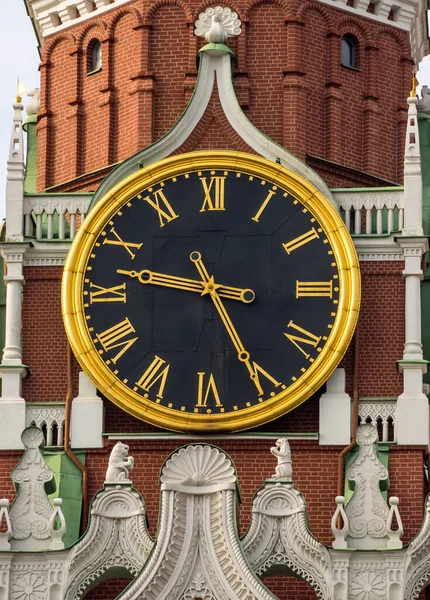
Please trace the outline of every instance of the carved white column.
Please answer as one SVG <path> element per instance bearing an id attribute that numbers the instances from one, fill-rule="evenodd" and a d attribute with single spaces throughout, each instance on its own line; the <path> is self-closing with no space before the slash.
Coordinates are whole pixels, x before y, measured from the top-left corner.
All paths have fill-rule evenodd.
<path id="1" fill-rule="evenodd" d="M 417 112 L 417 98 L 414 89 L 408 99 L 408 119 L 405 144 L 404 177 L 404 226 L 401 237 L 396 239 L 403 251 L 405 263 L 403 274 L 405 282 L 405 341 L 403 359 L 398 362 L 398 368 L 403 375 L 404 383 L 403 393 L 399 396 L 396 413 L 397 437 L 398 444 L 429 444 L 429 409 L 427 397 L 423 394 L 423 375 L 427 370 L 427 362 L 423 360 L 421 337 L 421 306 L 420 283 L 423 275 L 421 267 L 422 256 L 428 249 L 428 239 L 423 237 L 422 218 L 422 184 L 421 161 Z"/>
<path id="2" fill-rule="evenodd" d="M 345 370 L 341 368 L 336 369 L 328 380 L 326 386 L 326 392 L 320 397 L 319 426 L 319 441 L 320 445 L 346 445 L 350 443 L 351 423 L 351 401 L 350 397 L 345 391 Z"/>
<path id="3" fill-rule="evenodd" d="M 14 112 L 13 122 L 7 166 L 6 201 L 6 241 L 12 241 L 19 242 L 23 241 L 23 214 L 24 182 L 25 174 L 22 117 L 23 106 L 21 102 L 21 98 L 18 96 L 13 104 Z"/>
<path id="4" fill-rule="evenodd" d="M 22 362 L 21 335 L 22 321 L 21 317 L 22 291 L 24 283 L 23 268 L 24 257 L 28 244 L 10 244 L 4 243 L 1 249 L 5 262 L 7 274 L 4 278 L 6 285 L 6 304 L 5 345 L 0 370 L 0 376 L 2 380 L 2 395 L 0 399 L 0 449 L 22 449 L 21 434 L 26 425 L 25 417 L 26 410 L 25 401 L 21 396 L 21 382 L 26 373 L 26 369 Z"/>
<path id="5" fill-rule="evenodd" d="M 71 426 L 71 446 L 74 448 L 99 448 L 103 447 L 103 403 L 100 397 L 98 397 L 96 387 L 84 372 L 79 372 L 79 391 L 78 396 L 72 401 Z"/>

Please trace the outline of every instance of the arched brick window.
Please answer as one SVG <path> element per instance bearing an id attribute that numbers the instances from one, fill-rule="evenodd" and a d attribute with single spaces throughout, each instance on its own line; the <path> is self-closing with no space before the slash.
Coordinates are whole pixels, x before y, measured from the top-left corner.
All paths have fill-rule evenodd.
<path id="1" fill-rule="evenodd" d="M 353 68 L 358 68 L 357 60 L 358 56 L 357 47 L 358 46 L 356 38 L 350 34 L 346 34 L 342 37 L 341 50 L 341 62 L 342 66 Z"/>
<path id="2" fill-rule="evenodd" d="M 92 73 L 101 70 L 102 66 L 102 51 L 100 41 L 97 39 L 92 39 L 88 45 L 87 50 L 87 73 Z"/>

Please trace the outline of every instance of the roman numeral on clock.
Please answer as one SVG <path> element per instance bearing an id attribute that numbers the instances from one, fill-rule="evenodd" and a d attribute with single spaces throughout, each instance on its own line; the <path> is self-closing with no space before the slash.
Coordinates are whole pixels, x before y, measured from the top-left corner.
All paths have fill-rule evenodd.
<path id="1" fill-rule="evenodd" d="M 271 198 L 275 193 L 275 191 L 271 190 L 270 190 L 267 195 L 256 214 L 252 218 L 253 221 L 258 222 L 261 215 L 265 209 Z"/>
<path id="2" fill-rule="evenodd" d="M 198 398 L 196 406 L 199 407 L 206 407 L 209 396 L 214 400 L 216 406 L 221 407 L 222 405 L 213 375 L 212 373 L 211 373 L 204 389 L 206 372 L 198 372 Z"/>
<path id="3" fill-rule="evenodd" d="M 333 281 L 321 282 L 306 282 L 296 281 L 296 298 L 307 297 L 327 297 L 332 298 L 333 286 Z"/>
<path id="4" fill-rule="evenodd" d="M 259 374 L 260 374 L 273 384 L 276 387 L 283 385 L 279 382 L 266 371 L 259 365 L 254 361 L 249 361 L 246 363 L 250 374 L 250 377 L 257 389 L 259 396 L 264 396 L 264 391 L 260 379 Z"/>
<path id="5" fill-rule="evenodd" d="M 112 362 L 115 364 L 123 355 L 136 341 L 139 337 L 129 337 L 136 331 L 127 317 L 122 321 L 101 333 L 96 335 L 97 339 L 100 343 L 104 351 L 108 352 L 116 348 L 121 348 L 121 350 L 112 358 L 107 363 Z"/>
<path id="6" fill-rule="evenodd" d="M 205 212 L 206 208 L 210 211 L 221 211 L 225 210 L 224 201 L 224 189 L 226 177 L 217 176 L 211 177 L 208 185 L 206 177 L 199 177 L 202 184 L 205 195 L 204 201 L 200 212 Z"/>
<path id="7" fill-rule="evenodd" d="M 312 229 L 298 237 L 286 243 L 282 244 L 287 254 L 289 254 L 300 247 L 308 243 L 314 239 L 319 238 L 318 232 L 313 227 Z"/>
<path id="8" fill-rule="evenodd" d="M 142 388 L 145 392 L 149 392 L 150 388 L 154 386 L 158 381 L 158 387 L 157 398 L 162 399 L 165 385 L 170 366 L 167 362 L 156 355 L 154 359 L 138 381 L 136 382 L 136 386 Z"/>
<path id="9" fill-rule="evenodd" d="M 153 192 L 152 196 L 147 196 L 142 199 L 145 201 L 156 210 L 159 218 L 160 223 L 160 227 L 163 227 L 166 223 L 170 222 L 180 216 L 176 214 L 166 197 L 162 189 L 160 189 Z M 139 194 L 137 198 L 142 198 Z"/>
<path id="10" fill-rule="evenodd" d="M 321 336 L 317 336 L 290 321 L 288 327 L 292 331 L 289 333 L 283 333 L 305 356 L 308 359 L 310 355 L 301 345 L 308 345 L 316 348 L 321 340 Z M 294 333 L 293 330 L 296 332 L 298 333 Z"/>
<path id="11" fill-rule="evenodd" d="M 126 303 L 126 293 L 120 290 L 126 290 L 126 284 L 124 283 L 120 285 L 106 288 L 96 285 L 91 282 L 89 287 L 96 290 L 90 292 L 90 304 L 101 302 L 121 302 Z"/>
<path id="12" fill-rule="evenodd" d="M 132 259 L 135 259 L 135 254 L 129 248 L 134 248 L 139 249 L 142 247 L 143 243 L 124 242 L 115 230 L 113 226 L 110 231 L 116 239 L 115 240 L 105 239 L 103 240 L 103 244 L 122 246 L 128 252 Z"/>

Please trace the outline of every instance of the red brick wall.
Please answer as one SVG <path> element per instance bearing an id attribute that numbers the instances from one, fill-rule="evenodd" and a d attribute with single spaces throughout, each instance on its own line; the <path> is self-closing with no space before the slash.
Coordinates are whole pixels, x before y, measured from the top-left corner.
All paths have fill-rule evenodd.
<path id="1" fill-rule="evenodd" d="M 400 181 L 406 113 L 406 98 L 409 88 L 412 63 L 409 56 L 407 33 L 312 2 L 286 0 L 282 5 L 254 3 L 242 0 L 235 7 L 244 24 L 242 37 L 230 43 L 237 51 L 236 65 L 238 93 L 246 114 L 263 132 L 301 157 L 326 159 L 389 181 Z M 203 43 L 192 35 L 192 24 L 202 8 L 185 2 L 166 5 L 162 1 L 151 6 L 147 1 L 137 0 L 94 19 L 69 27 L 65 33 L 48 37 L 43 53 L 41 74 L 42 106 L 39 118 L 38 189 L 61 185 L 75 177 L 107 166 L 131 155 L 166 133 L 182 113 L 195 81 L 196 49 Z M 355 71 L 340 66 L 341 36 L 344 32 L 354 34 L 358 43 L 359 70 Z M 93 36 L 102 41 L 103 67 L 100 73 L 86 77 L 86 47 Z M 329 185 L 357 186 L 359 174 L 346 170 L 342 182 L 326 177 Z M 79 182 L 59 189 L 79 189 Z"/>

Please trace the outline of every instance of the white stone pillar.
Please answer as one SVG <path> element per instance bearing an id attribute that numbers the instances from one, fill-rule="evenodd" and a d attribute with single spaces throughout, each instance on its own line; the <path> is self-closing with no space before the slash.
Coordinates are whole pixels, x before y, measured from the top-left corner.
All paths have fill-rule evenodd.
<path id="1" fill-rule="evenodd" d="M 351 401 L 350 397 L 345 391 L 345 370 L 338 367 L 327 381 L 326 387 L 326 391 L 320 398 L 319 425 L 319 445 L 348 445 L 351 439 Z"/>
<path id="2" fill-rule="evenodd" d="M 428 400 L 423 391 L 423 375 L 427 370 L 427 363 L 423 358 L 421 338 L 421 306 L 420 283 L 423 275 L 421 267 L 422 256 L 428 249 L 427 238 L 406 236 L 396 239 L 404 251 L 405 267 L 403 274 L 405 281 L 405 341 L 403 359 L 398 362 L 398 367 L 403 376 L 403 392 L 397 400 L 396 419 L 397 443 L 405 445 L 429 445 L 429 409 Z"/>
<path id="3" fill-rule="evenodd" d="M 98 397 L 96 387 L 84 372 L 79 372 L 79 389 L 78 396 L 72 401 L 71 422 L 71 444 L 72 448 L 103 448 L 103 403 L 100 397 Z"/>
<path id="4" fill-rule="evenodd" d="M 5 333 L 5 344 L 2 361 L 0 365 L 0 376 L 2 380 L 2 395 L 0 399 L 0 449 L 22 449 L 21 434 L 26 425 L 26 409 L 25 400 L 21 397 L 22 379 L 26 374 L 26 369 L 22 362 L 21 332 L 22 322 L 21 314 L 22 304 L 22 292 L 24 283 L 23 268 L 24 255 L 28 247 L 28 244 L 12 244 L 6 243 L 2 245 L 1 251 L 4 258 L 7 274 L 4 278 L 6 285 L 6 310 Z"/>

